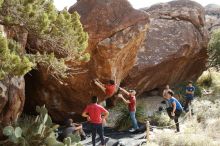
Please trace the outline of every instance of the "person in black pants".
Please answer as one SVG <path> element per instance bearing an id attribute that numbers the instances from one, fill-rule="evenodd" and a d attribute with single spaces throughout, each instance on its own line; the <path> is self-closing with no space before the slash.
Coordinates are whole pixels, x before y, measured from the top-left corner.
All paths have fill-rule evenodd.
<path id="1" fill-rule="evenodd" d="M 107 123 L 106 122 L 106 118 L 108 117 L 109 113 L 105 108 L 98 104 L 98 98 L 97 96 L 93 96 L 92 99 L 92 103 L 88 105 L 87 106 L 82 114 L 82 116 L 87 118 L 87 119 L 91 125 L 92 133 L 92 140 L 93 146 L 95 146 L 96 142 L 95 141 L 96 135 L 96 131 L 99 135 L 101 140 L 101 145 L 104 146 L 105 144 L 104 137 L 103 124 Z"/>
<path id="2" fill-rule="evenodd" d="M 194 82 L 190 81 L 188 82 L 188 86 L 186 86 L 186 96 L 185 94 L 186 101 L 184 107 L 184 109 L 187 113 L 189 111 L 188 107 L 190 107 L 188 106 L 192 104 L 191 103 L 194 98 L 195 87 L 194 87 L 192 83 Z"/>
<path id="3" fill-rule="evenodd" d="M 173 119 L 174 119 L 176 126 L 176 132 L 179 132 L 180 131 L 178 118 L 179 118 L 183 110 L 183 108 L 179 101 L 174 97 L 173 96 L 174 94 L 172 90 L 168 91 L 164 96 L 164 97 L 168 102 L 170 105 L 171 106 L 167 108 L 167 112 L 170 118 Z"/>

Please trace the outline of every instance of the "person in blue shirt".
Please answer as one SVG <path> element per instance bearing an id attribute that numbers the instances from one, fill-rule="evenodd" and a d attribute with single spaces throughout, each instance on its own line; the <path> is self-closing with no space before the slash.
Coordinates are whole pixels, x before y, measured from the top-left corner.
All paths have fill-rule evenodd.
<path id="1" fill-rule="evenodd" d="M 164 97 L 170 105 L 171 106 L 167 108 L 167 112 L 170 118 L 173 119 L 174 119 L 176 127 L 176 132 L 179 132 L 180 131 L 178 119 L 180 116 L 183 110 L 183 108 L 179 101 L 174 97 L 173 96 L 174 94 L 172 90 L 169 90 L 164 96 Z"/>
<path id="2" fill-rule="evenodd" d="M 186 95 L 185 96 L 186 100 L 185 104 L 184 109 L 187 113 L 188 109 L 188 108 L 194 98 L 195 87 L 192 85 L 192 81 L 189 81 L 187 86 L 186 87 Z"/>

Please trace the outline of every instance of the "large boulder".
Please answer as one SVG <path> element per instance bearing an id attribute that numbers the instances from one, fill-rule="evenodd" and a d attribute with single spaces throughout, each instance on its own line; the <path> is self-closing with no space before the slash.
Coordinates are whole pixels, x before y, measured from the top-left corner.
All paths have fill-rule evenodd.
<path id="1" fill-rule="evenodd" d="M 130 88 L 133 88 L 137 90 L 139 94 L 145 91 L 147 91 L 165 86 L 167 84 L 176 84 L 184 81 L 191 80 L 195 80 L 206 68 L 207 55 L 206 51 L 208 43 L 208 34 L 206 28 L 205 16 L 205 12 L 202 6 L 196 2 L 185 0 L 179 1 L 171 1 L 171 2 L 154 5 L 147 9 L 144 10 L 149 13 L 150 19 L 150 24 L 148 33 L 146 35 L 143 45 L 139 49 L 137 60 L 134 67 L 129 73 L 129 74 L 124 81 L 124 85 Z"/>
<path id="2" fill-rule="evenodd" d="M 24 105 L 25 99 L 25 93 L 24 91 L 25 87 L 24 78 L 22 77 L 17 77 L 9 78 L 11 77 L 6 77 L 5 79 L 0 81 L 0 120 L 2 125 L 6 125 L 11 123 L 15 121 L 19 116 L 22 113 Z"/>
<path id="3" fill-rule="evenodd" d="M 35 106 L 45 104 L 54 121 L 61 122 L 67 117 L 78 118 L 84 108 L 90 101 L 90 97 L 94 95 L 98 95 L 101 101 L 107 99 L 100 89 L 93 84 L 93 79 L 98 78 L 104 82 L 110 79 L 116 79 L 117 84 L 126 77 L 129 71 L 134 65 L 138 49 L 145 37 L 149 21 L 147 13 L 143 11 L 133 9 L 129 2 L 126 0 L 80 0 L 68 10 L 71 12 L 77 11 L 81 16 L 81 21 L 85 29 L 89 35 L 89 46 L 86 51 L 91 53 L 91 60 L 87 63 L 77 65 L 73 62 L 69 62 L 69 66 L 76 71 L 69 77 L 60 81 L 46 72 L 47 70 L 39 68 L 38 70 L 34 70 L 26 76 L 26 94 L 27 98 L 26 103 L 26 111 L 30 111 L 34 109 Z M 30 45 L 36 46 L 32 40 Z"/>
<path id="4" fill-rule="evenodd" d="M 217 29 L 219 29 L 220 27 L 220 5 L 212 4 L 208 4 L 210 5 L 205 6 L 206 16 L 206 21 L 208 30 L 211 31 Z"/>

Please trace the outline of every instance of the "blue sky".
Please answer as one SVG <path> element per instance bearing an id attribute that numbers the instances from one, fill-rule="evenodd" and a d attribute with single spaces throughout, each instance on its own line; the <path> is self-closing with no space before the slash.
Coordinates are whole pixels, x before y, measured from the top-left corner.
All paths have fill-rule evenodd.
<path id="1" fill-rule="evenodd" d="M 138 8 L 147 7 L 157 3 L 163 2 L 167 2 L 171 0 L 128 0 L 133 6 L 134 8 Z M 54 2 L 58 10 L 62 10 L 64 7 L 68 7 L 72 5 L 77 1 L 75 0 L 54 0 Z M 208 4 L 219 4 L 220 6 L 220 0 L 193 0 L 203 5 L 204 6 Z"/>

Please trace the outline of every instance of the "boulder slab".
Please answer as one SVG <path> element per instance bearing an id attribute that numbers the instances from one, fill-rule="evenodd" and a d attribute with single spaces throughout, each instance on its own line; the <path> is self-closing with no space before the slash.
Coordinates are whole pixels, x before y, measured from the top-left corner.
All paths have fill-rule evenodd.
<path id="1" fill-rule="evenodd" d="M 158 4 L 144 10 L 149 13 L 150 19 L 150 25 L 143 44 L 139 49 L 135 65 L 128 75 L 124 81 L 124 85 L 129 88 L 133 88 L 137 90 L 139 94 L 143 93 L 145 91 L 149 91 L 153 89 L 163 87 L 167 84 L 171 84 L 169 85 L 180 83 L 189 80 L 196 80 L 206 68 L 207 52 L 206 52 L 209 39 L 207 28 L 206 30 L 205 13 L 204 8 L 199 4 L 195 2 L 186 0 L 180 1 L 173 1 L 166 3 Z"/>

